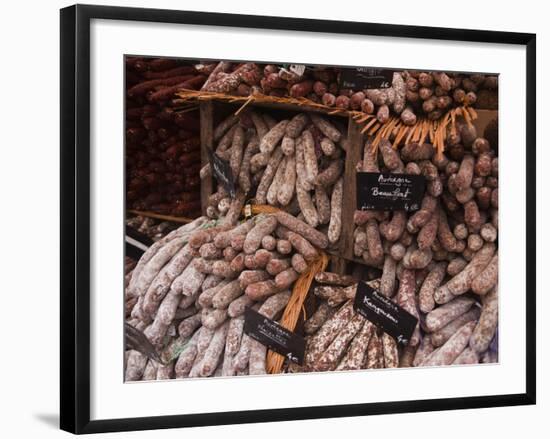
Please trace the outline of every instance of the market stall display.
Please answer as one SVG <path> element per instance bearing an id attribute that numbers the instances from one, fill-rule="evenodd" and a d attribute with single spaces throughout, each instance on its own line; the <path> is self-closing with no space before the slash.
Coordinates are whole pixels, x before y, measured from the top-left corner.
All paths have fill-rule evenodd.
<path id="1" fill-rule="evenodd" d="M 369 82 L 344 68 L 243 63 L 130 58 L 127 115 L 128 207 L 168 215 L 164 220 L 133 216 L 127 222 L 155 241 L 138 261 L 126 261 L 126 322 L 147 337 L 162 361 L 135 350 L 127 350 L 126 381 L 285 373 L 297 373 L 404 367 L 444 366 L 498 361 L 498 149 L 497 76 L 489 74 L 377 70 Z M 415 322 L 405 344 L 359 309 L 357 291 L 366 284 Z M 304 341 L 303 358 L 258 338 L 247 325 L 246 309 L 252 309 L 281 331 L 288 331 Z"/>

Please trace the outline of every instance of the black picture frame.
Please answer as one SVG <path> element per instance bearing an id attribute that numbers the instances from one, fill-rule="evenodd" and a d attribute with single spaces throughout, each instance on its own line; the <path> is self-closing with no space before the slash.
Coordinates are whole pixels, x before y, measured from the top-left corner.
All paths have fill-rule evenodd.
<path id="1" fill-rule="evenodd" d="M 77 434 L 137 430 L 337 417 L 536 404 L 536 314 L 536 97 L 536 34 L 473 30 L 290 18 L 118 7 L 77 5 L 61 9 L 60 30 L 61 111 L 60 115 L 61 147 L 61 243 L 61 277 L 60 423 L 61 429 Z M 90 112 L 90 23 L 92 19 L 120 20 L 301 31 L 380 36 L 512 44 L 526 46 L 526 143 L 527 147 L 526 240 L 527 299 L 526 314 L 526 393 L 504 395 L 310 407 L 117 419 L 90 420 Z"/>

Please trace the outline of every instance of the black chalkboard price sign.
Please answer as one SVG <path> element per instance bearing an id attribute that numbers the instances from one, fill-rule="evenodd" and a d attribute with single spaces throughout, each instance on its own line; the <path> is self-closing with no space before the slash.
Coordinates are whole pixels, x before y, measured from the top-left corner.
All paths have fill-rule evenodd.
<path id="1" fill-rule="evenodd" d="M 276 352 L 288 358 L 289 360 L 302 365 L 304 360 L 306 343 L 304 337 L 294 333 L 281 326 L 276 322 L 262 315 L 248 307 L 245 310 L 245 315 L 244 332 L 253 339 L 261 343 Z"/>
<path id="2" fill-rule="evenodd" d="M 340 73 L 339 80 L 339 84 L 341 88 L 346 88 L 354 90 L 375 89 L 389 88 L 392 84 L 394 71 L 392 70 L 368 67 L 362 67 L 354 69 L 345 69 Z"/>
<path id="3" fill-rule="evenodd" d="M 425 177 L 420 175 L 384 173 L 358 172 L 356 176 L 356 185 L 357 209 L 362 210 L 403 210 L 409 212 L 419 210 L 425 189 Z"/>
<path id="4" fill-rule="evenodd" d="M 398 343 L 404 346 L 408 344 L 418 322 L 418 319 L 365 283 L 359 281 L 354 302 L 354 310 L 365 318 L 373 323 L 391 336 L 395 338 Z"/>
<path id="5" fill-rule="evenodd" d="M 210 162 L 213 172 L 213 174 L 217 180 L 224 188 L 229 194 L 233 199 L 236 193 L 235 188 L 235 180 L 233 175 L 228 161 L 221 158 L 211 149 L 207 149 L 208 153 Z"/>

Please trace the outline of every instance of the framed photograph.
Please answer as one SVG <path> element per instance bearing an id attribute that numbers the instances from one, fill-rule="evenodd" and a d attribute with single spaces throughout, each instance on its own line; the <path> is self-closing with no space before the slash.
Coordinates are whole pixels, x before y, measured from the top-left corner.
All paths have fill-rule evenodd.
<path id="1" fill-rule="evenodd" d="M 61 10 L 61 428 L 73 434 L 535 404 L 535 193 L 536 79 L 534 34 L 162 10 L 75 5 Z"/>

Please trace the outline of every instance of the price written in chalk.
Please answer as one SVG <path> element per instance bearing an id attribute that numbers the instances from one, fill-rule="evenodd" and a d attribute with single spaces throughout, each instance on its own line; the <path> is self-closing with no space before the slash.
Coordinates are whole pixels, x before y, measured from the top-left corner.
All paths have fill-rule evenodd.
<path id="1" fill-rule="evenodd" d="M 406 311 L 396 303 L 387 298 L 364 282 L 359 282 L 354 302 L 354 307 L 355 311 L 396 339 L 399 344 L 406 346 L 409 342 L 418 322 L 417 318 Z"/>
<path id="2" fill-rule="evenodd" d="M 357 208 L 361 210 L 403 210 L 409 212 L 415 211 L 419 209 L 425 190 L 425 179 L 422 175 L 358 172 L 356 176 L 356 180 Z"/>
<path id="3" fill-rule="evenodd" d="M 304 337 L 290 331 L 274 321 L 262 315 L 248 307 L 245 310 L 245 315 L 244 332 L 252 338 L 276 352 L 284 356 L 291 361 L 301 365 L 303 364 L 305 353 L 305 341 Z"/>
<path id="4" fill-rule="evenodd" d="M 394 73 L 392 70 L 368 67 L 361 67 L 354 69 L 346 69 L 341 72 L 339 78 L 339 84 L 341 88 L 356 90 L 373 89 L 382 89 L 391 87 Z"/>

